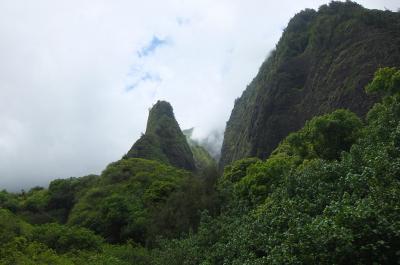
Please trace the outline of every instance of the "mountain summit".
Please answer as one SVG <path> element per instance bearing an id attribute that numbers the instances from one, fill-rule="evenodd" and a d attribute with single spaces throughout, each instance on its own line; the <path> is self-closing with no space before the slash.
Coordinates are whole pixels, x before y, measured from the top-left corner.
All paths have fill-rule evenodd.
<path id="1" fill-rule="evenodd" d="M 132 157 L 159 161 L 180 168 L 188 170 L 195 170 L 195 163 L 193 157 L 193 155 L 184 135 L 181 130 L 178 123 L 175 118 L 172 106 L 167 101 L 158 101 L 150 110 L 145 134 L 142 135 L 138 141 L 137 140 L 127 154 L 128 159 Z"/>
<path id="2" fill-rule="evenodd" d="M 236 160 L 248 157 L 266 158 L 289 133 L 299 129 L 309 120 L 315 116 L 327 113 L 339 108 L 349 109 L 362 117 L 378 98 L 366 95 L 364 88 L 378 67 L 398 66 L 400 59 L 400 13 L 366 9 L 353 2 L 335 2 L 321 6 L 318 11 L 307 9 L 294 16 L 289 23 L 275 49 L 261 66 L 257 75 L 249 85 L 240 98 L 236 100 L 232 113 L 226 127 L 220 162 L 221 167 L 229 164 Z"/>

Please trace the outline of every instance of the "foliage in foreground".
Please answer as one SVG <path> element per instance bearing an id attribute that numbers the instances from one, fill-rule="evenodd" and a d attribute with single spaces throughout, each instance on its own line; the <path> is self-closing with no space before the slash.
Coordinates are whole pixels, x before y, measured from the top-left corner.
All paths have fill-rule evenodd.
<path id="1" fill-rule="evenodd" d="M 130 239 L 143 245 L 153 244 L 157 236 L 173 237 L 196 227 L 199 219 L 198 210 L 206 206 L 205 199 L 202 195 L 203 191 L 200 181 L 185 170 L 179 169 L 154 161 L 136 158 L 128 158 L 109 165 L 102 174 L 99 184 L 89 189 L 83 197 L 76 203 L 69 217 L 68 224 L 86 227 L 105 237 L 110 243 L 123 242 Z"/>
<path id="2" fill-rule="evenodd" d="M 93 265 L 108 264 L 122 265 L 135 264 L 147 264 L 146 258 L 147 254 L 146 250 L 141 247 L 133 245 L 129 243 L 125 245 L 109 245 L 104 243 L 102 238 L 96 235 L 91 231 L 84 228 L 76 227 L 69 227 L 57 224 L 37 225 L 30 225 L 6 209 L 0 209 L 0 265 L 39 265 L 43 264 L 62 265 L 85 264 Z"/>
<path id="3" fill-rule="evenodd" d="M 377 72 L 367 91 L 386 95 L 381 103 L 375 104 L 363 122 L 348 110 L 340 110 L 312 119 L 300 130 L 288 136 L 266 161 L 252 158 L 237 161 L 226 168 L 216 186 L 221 204 L 221 213 L 216 216 L 203 210 L 198 228 L 199 210 L 210 208 L 204 188 L 190 173 L 158 162 L 141 159 L 124 159 L 110 165 L 101 175 L 55 182 L 48 190 L 37 188 L 19 195 L 0 192 L 0 264 L 94 264 L 203 264 L 396 264 L 400 262 L 400 81 L 400 69 L 384 68 Z M 54 218 L 55 222 L 30 224 L 24 220 L 32 220 L 27 213 L 38 212 L 44 216 L 49 212 L 51 217 L 63 216 L 54 213 L 55 208 L 69 213 L 67 225 L 62 224 L 62 218 Z M 124 244 L 108 244 L 108 240 Z"/>
<path id="4" fill-rule="evenodd" d="M 369 111 L 365 125 L 351 112 L 343 110 L 312 119 L 301 131 L 289 135 L 267 160 L 249 159 L 238 161 L 226 168 L 224 175 L 220 180 L 218 188 L 224 197 L 225 211 L 217 218 L 204 217 L 197 233 L 188 236 L 180 240 L 164 241 L 159 249 L 154 251 L 154 264 L 398 264 L 400 260 L 400 120 L 399 69 L 386 68 L 377 72 L 374 80 L 367 89 L 371 91 L 382 91 L 389 95 Z"/>

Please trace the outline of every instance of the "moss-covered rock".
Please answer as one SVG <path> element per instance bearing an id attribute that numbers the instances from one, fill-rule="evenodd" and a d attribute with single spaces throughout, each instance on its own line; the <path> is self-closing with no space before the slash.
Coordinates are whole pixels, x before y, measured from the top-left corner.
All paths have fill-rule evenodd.
<path id="1" fill-rule="evenodd" d="M 195 164 L 191 150 L 174 116 L 172 106 L 167 101 L 158 101 L 150 110 L 145 134 L 135 143 L 126 155 L 129 158 L 142 158 L 152 160 L 156 160 L 180 168 L 191 170 L 195 170 Z"/>
<path id="2" fill-rule="evenodd" d="M 318 11 L 307 9 L 295 15 L 289 23 L 275 49 L 261 67 L 258 74 L 236 102 L 230 118 L 227 123 L 222 150 L 220 165 L 224 166 L 238 159 L 255 156 L 265 159 L 288 134 L 301 128 L 305 122 L 315 116 L 327 113 L 339 108 L 349 109 L 362 117 L 379 97 L 366 95 L 363 89 L 379 66 L 398 66 L 400 62 L 400 13 L 387 11 L 369 10 L 353 2 L 347 2 L 332 2 L 328 5 L 321 6 Z"/>

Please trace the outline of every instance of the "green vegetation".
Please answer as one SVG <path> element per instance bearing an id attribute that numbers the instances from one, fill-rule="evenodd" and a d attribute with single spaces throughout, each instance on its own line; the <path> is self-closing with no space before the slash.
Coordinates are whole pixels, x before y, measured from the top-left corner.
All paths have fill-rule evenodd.
<path id="1" fill-rule="evenodd" d="M 322 264 L 400 264 L 400 68 L 386 67 L 377 70 L 367 86 L 365 79 L 376 64 L 389 65 L 399 60 L 397 37 L 387 34 L 398 35 L 399 15 L 391 12 L 369 11 L 350 1 L 344 3 L 336 2 L 321 7 L 318 11 L 306 10 L 295 16 L 289 24 L 277 48 L 262 66 L 259 74 L 237 102 L 227 127 L 224 152 L 232 152 L 221 161 L 228 162 L 221 175 L 217 173 L 215 162 L 201 145 L 190 139 L 190 131 L 186 132 L 187 140 L 180 130 L 169 103 L 160 100 L 150 111 L 146 132 L 123 159 L 110 164 L 101 174 L 52 181 L 48 188 L 35 187 L 26 192 L 14 193 L 0 190 L 0 265 L 130 265 L 161 265 Z M 367 94 L 357 90 L 363 83 Z M 231 162 L 240 156 L 245 158 Z"/>
<path id="2" fill-rule="evenodd" d="M 152 108 L 149 113 L 147 124 L 146 133 L 142 135 L 140 139 L 134 144 L 125 157 L 132 158 L 142 158 L 152 160 L 156 160 L 180 168 L 193 171 L 195 168 L 195 164 L 192 152 L 174 116 L 172 107 L 168 102 L 162 101 L 158 101 Z"/>
<path id="3" fill-rule="evenodd" d="M 190 218 L 197 214 L 191 209 L 174 209 L 175 205 L 170 205 L 174 193 L 187 193 L 186 187 L 190 186 L 191 191 L 197 188 L 196 180 L 187 172 L 158 162 L 135 158 L 121 160 L 115 163 L 110 164 L 102 174 L 100 183 L 87 191 L 85 195 L 75 205 L 70 215 L 68 223 L 89 228 L 101 235 L 110 242 L 121 242 L 131 239 L 142 244 L 149 244 L 154 240 L 156 235 L 177 235 L 195 225 Z M 174 210 L 183 211 L 189 211 L 190 213 L 183 213 L 180 219 L 173 219 L 169 212 Z"/>
<path id="4" fill-rule="evenodd" d="M 379 100 L 381 94 L 368 95 L 363 91 L 378 67 L 398 66 L 400 61 L 400 13 L 366 9 L 351 1 L 341 2 L 332 1 L 329 5 L 322 5 L 318 11 L 307 9 L 295 15 L 290 21 L 276 47 L 261 66 L 257 75 L 243 93 L 241 97 L 237 99 L 226 127 L 220 162 L 220 169 L 236 160 L 252 156 L 264 159 L 291 133 L 302 128 L 307 120 L 319 115 L 332 112 L 337 109 L 348 109 L 363 117 L 375 102 Z"/>
<path id="5" fill-rule="evenodd" d="M 199 171 L 212 170 L 216 170 L 217 166 L 216 162 L 207 150 L 197 141 L 192 138 L 192 135 L 194 128 L 190 128 L 192 129 L 184 130 L 183 132 L 189 145 L 192 152 L 196 167 Z"/>
<path id="6" fill-rule="evenodd" d="M 208 176 L 202 176 L 155 161 L 137 158 L 126 158 L 109 165 L 100 176 L 90 176 L 53 181 L 47 189 L 37 187 L 21 194 L 0 193 L 0 264 L 169 264 L 395 264 L 400 262 L 400 206 L 400 89 L 398 79 L 400 69 L 384 68 L 377 71 L 373 80 L 366 88 L 367 92 L 385 95 L 382 102 L 374 104 L 363 122 L 352 111 L 340 109 L 312 119 L 301 129 L 285 138 L 267 159 L 249 158 L 237 161 L 226 167 L 214 187 Z M 48 218 L 36 218 L 38 213 Z"/>
<path id="7" fill-rule="evenodd" d="M 146 133 L 123 159 L 109 165 L 100 176 L 92 175 L 79 178 L 59 179 L 52 181 L 47 189 L 35 187 L 28 191 L 17 194 L 0 191 L 0 208 L 1 249 L 0 264 L 149 264 L 151 259 L 150 249 L 156 246 L 160 239 L 177 238 L 187 233 L 196 231 L 200 221 L 200 216 L 203 209 L 216 214 L 218 198 L 213 188 L 217 174 L 215 161 L 199 145 L 193 146 L 198 162 L 196 170 L 191 150 L 175 119 L 170 104 L 166 102 L 158 102 L 150 112 Z M 135 157 L 148 157 L 152 160 Z M 149 139 L 154 142 L 146 144 Z M 182 170 L 188 167 L 191 171 Z"/>
<path id="8" fill-rule="evenodd" d="M 39 225 L 33 226 L 25 222 L 9 211 L 4 209 L 0 209 L 0 264 L 5 265 L 37 265 L 42 264 L 63 265 L 86 264 L 92 265 L 105 264 L 126 265 L 132 262 L 143 260 L 143 250 L 130 244 L 123 246 L 113 246 L 104 244 L 102 239 L 91 231 L 83 228 L 73 227 L 67 227 L 62 225 L 56 224 Z"/>
<path id="9" fill-rule="evenodd" d="M 371 91 L 392 91 L 382 103 L 378 103 L 369 111 L 365 126 L 349 111 L 339 110 L 327 115 L 314 118 L 301 130 L 288 136 L 267 160 L 251 159 L 240 160 L 227 167 L 218 184 L 218 188 L 224 197 L 222 214 L 215 218 L 205 215 L 197 233 L 178 240 L 164 241 L 160 248 L 154 251 L 155 264 L 397 264 L 400 260 L 400 213 L 399 209 L 400 193 L 399 165 L 400 159 L 400 97 L 398 83 L 390 81 L 396 79 L 400 71 L 393 68 L 386 68 L 377 72 L 374 80 L 368 88 L 375 87 Z M 394 86 L 387 87 L 388 82 Z"/>
<path id="10" fill-rule="evenodd" d="M 97 183 L 99 177 L 95 175 L 90 175 L 79 178 L 58 179 L 51 182 L 48 189 L 45 189 L 41 187 L 36 187 L 27 192 L 23 192 L 20 194 L 11 194 L 4 191 L 0 191 L 0 207 L 9 210 L 14 213 L 16 213 L 29 223 L 38 224 L 53 222 L 65 223 L 73 206 L 87 189 Z"/>
<path id="11" fill-rule="evenodd" d="M 109 165 L 100 176 L 90 176 L 52 181 L 48 189 L 36 187 L 26 193 L 10 194 L 3 190 L 0 194 L 0 249 L 0 264 L 85 264 L 87 259 L 90 264 L 149 264 L 150 256 L 148 248 L 154 246 L 159 238 L 176 238 L 183 234 L 196 230 L 200 220 L 201 211 L 207 209 L 214 212 L 214 197 L 207 178 L 194 177 L 190 172 L 157 162 L 138 158 L 126 158 Z"/>
<path id="12" fill-rule="evenodd" d="M 337 110 L 335 112 L 314 118 L 310 121 L 306 123 L 302 129 L 295 133 L 290 134 L 286 139 L 278 151 L 283 150 L 292 155 L 296 155 L 303 159 L 321 158 L 328 160 L 338 159 L 342 151 L 349 151 L 351 146 L 359 136 L 360 130 L 362 126 L 361 120 L 352 112 L 345 110 Z"/>

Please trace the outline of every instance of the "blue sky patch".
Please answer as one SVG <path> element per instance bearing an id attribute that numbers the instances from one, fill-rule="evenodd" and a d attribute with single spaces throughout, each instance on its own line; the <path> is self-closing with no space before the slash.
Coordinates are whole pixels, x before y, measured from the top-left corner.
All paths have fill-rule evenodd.
<path id="1" fill-rule="evenodd" d="M 149 72 L 146 72 L 138 78 L 133 84 L 127 86 L 126 89 L 128 91 L 135 89 L 140 83 L 145 82 L 160 82 L 162 81 L 161 77 L 157 74 L 153 74 Z"/>
<path id="2" fill-rule="evenodd" d="M 152 53 L 159 47 L 167 44 L 169 42 L 165 39 L 161 39 L 156 36 L 153 36 L 153 37 L 149 44 L 148 44 L 138 51 L 138 56 L 141 57 L 145 57 L 151 54 Z"/>

